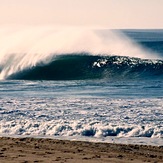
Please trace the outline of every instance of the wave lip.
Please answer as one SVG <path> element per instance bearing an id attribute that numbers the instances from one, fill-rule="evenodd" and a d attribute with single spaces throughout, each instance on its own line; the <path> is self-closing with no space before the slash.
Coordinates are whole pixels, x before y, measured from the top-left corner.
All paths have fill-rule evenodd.
<path id="1" fill-rule="evenodd" d="M 120 30 L 105 30 L 91 29 L 70 27 L 60 28 L 52 26 L 24 26 L 18 27 L 10 26 L 0 27 L 0 79 L 4 79 L 8 78 L 14 74 L 17 74 L 26 70 L 35 69 L 39 64 L 41 61 L 45 65 L 54 61 L 52 58 L 57 57 L 58 60 L 58 55 L 78 53 L 85 52 L 95 56 L 99 54 L 123 56 L 135 57 L 142 58 L 158 59 L 162 59 L 162 48 L 161 43 L 154 42 L 154 44 L 150 42 L 143 44 L 134 40 L 132 37 L 129 37 Z M 59 80 L 61 78 L 47 77 L 48 80 Z M 80 74 L 76 79 L 82 79 L 89 78 L 84 76 L 83 74 L 81 78 Z M 72 77 L 66 77 L 69 79 L 74 79 L 73 74 Z M 65 70 L 61 72 L 65 75 Z M 57 77 L 59 74 L 54 73 Z M 90 76 L 89 72 L 87 76 Z M 137 33 L 138 36 L 141 35 Z"/>
<path id="2" fill-rule="evenodd" d="M 105 56 L 100 55 L 94 56 L 88 53 L 83 53 L 75 54 L 71 54 L 65 54 L 59 55 L 51 60 L 49 63 L 43 63 L 41 62 L 36 65 L 31 67 L 15 73 L 7 77 L 7 79 L 31 80 L 75 80 L 96 79 L 152 79 L 163 79 L 163 60 L 152 60 L 146 59 L 134 58 L 123 56 Z"/>

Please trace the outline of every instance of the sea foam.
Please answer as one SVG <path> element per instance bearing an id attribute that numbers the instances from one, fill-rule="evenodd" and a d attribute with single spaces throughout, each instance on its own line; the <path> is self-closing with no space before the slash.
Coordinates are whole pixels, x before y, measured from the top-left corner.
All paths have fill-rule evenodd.
<path id="1" fill-rule="evenodd" d="M 16 135 L 39 136 L 65 136 L 71 137 L 74 136 L 80 136 L 97 138 L 102 141 L 106 137 L 135 137 L 158 138 L 163 138 L 162 128 L 162 121 L 159 120 L 163 118 L 162 109 L 162 99 L 137 99 L 133 100 L 119 99 L 70 99 L 41 99 L 37 98 L 21 99 L 14 98 L 12 99 L 1 99 L 1 108 L 0 112 L 2 116 L 0 120 L 0 134 Z"/>

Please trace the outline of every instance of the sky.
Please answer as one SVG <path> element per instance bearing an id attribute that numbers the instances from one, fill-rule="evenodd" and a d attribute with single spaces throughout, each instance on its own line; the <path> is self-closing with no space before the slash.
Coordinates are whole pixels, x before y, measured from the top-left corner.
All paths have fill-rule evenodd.
<path id="1" fill-rule="evenodd" d="M 69 26 L 96 27 L 103 28 L 120 29 L 124 29 L 156 28 L 163 28 L 163 0 L 0 0 L 0 25 L 8 24 L 29 25 L 46 25 Z"/>

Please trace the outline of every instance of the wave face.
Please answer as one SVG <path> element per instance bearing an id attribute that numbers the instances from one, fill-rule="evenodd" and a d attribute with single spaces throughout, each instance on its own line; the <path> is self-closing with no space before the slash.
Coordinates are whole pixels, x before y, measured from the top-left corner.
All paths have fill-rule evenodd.
<path id="1" fill-rule="evenodd" d="M 73 28 L 56 28 L 49 26 L 45 27 L 0 27 L 0 79 L 22 79 L 45 80 L 68 80 L 102 78 L 138 78 L 158 77 L 162 76 L 162 50 L 154 50 L 161 47 L 160 45 L 150 42 L 153 46 L 152 50 L 147 47 L 151 47 L 151 45 L 145 43 L 140 45 L 121 32 L 120 31 L 106 30 L 97 30 Z M 158 59 L 156 60 L 143 60 L 145 59 Z"/>
<path id="2" fill-rule="evenodd" d="M 35 66 L 22 70 L 24 71 L 17 72 L 7 77 L 7 79 L 12 79 L 35 80 L 68 80 L 101 79 L 150 79 L 159 78 L 163 79 L 163 60 L 154 60 L 135 58 L 119 56 L 103 56 L 99 55 L 95 56 L 89 54 L 83 53 L 79 54 L 71 54 L 59 55 L 50 62 L 46 64 L 41 62 Z"/>

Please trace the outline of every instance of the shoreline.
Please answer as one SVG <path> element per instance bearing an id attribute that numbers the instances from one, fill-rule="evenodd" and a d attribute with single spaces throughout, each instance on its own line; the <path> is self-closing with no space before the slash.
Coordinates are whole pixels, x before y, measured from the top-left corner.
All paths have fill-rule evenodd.
<path id="1" fill-rule="evenodd" d="M 111 163 L 137 163 L 148 162 L 163 163 L 163 146 L 157 147 L 158 146 L 142 145 L 120 144 L 93 142 L 78 141 L 62 140 L 46 138 L 36 138 L 28 137 L 18 138 L 4 137 L 0 137 L 0 157 L 1 163 L 10 163 L 10 162 L 14 163 L 19 162 L 23 163 L 38 162 L 52 162 L 65 163 L 63 162 L 70 163 L 99 163 L 97 162 L 104 163 L 108 162 Z"/>

